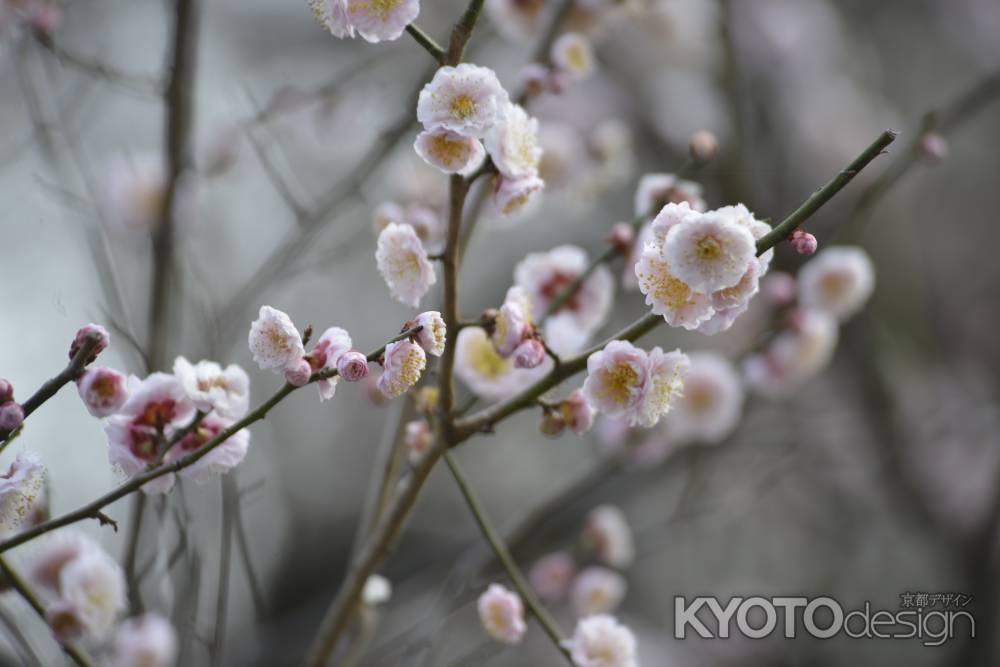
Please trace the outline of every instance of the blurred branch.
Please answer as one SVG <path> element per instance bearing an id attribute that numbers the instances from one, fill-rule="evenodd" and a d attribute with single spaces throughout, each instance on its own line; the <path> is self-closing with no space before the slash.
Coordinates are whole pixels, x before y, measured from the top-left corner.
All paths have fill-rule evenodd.
<path id="1" fill-rule="evenodd" d="M 163 93 L 163 83 L 154 77 L 126 72 L 100 62 L 90 60 L 67 51 L 54 42 L 50 34 L 35 31 L 34 36 L 37 42 L 61 64 L 68 66 L 90 75 L 144 94 L 159 95 Z"/>

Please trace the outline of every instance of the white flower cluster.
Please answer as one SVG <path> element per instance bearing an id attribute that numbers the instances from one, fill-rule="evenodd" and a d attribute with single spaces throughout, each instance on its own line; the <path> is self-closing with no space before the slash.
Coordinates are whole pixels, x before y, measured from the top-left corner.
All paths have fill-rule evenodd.
<path id="1" fill-rule="evenodd" d="M 420 10 L 419 0 L 309 0 L 309 4 L 318 22 L 337 38 L 353 38 L 357 34 L 367 41 L 373 43 L 398 39 L 408 25 L 416 19 Z"/>

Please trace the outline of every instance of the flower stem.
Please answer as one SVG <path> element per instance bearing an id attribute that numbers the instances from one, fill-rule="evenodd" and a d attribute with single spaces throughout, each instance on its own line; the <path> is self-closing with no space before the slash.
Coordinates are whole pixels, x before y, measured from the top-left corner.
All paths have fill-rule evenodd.
<path id="1" fill-rule="evenodd" d="M 434 39 L 415 24 L 416 23 L 412 23 L 406 26 L 406 32 L 410 34 L 416 42 L 428 52 L 437 62 L 441 63 L 446 55 L 445 51 Z"/>

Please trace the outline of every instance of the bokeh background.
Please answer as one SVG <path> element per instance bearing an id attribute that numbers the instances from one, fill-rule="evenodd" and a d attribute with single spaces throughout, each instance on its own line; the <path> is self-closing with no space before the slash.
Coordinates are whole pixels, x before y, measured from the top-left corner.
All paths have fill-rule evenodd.
<path id="1" fill-rule="evenodd" d="M 635 471 L 608 462 L 598 436 L 544 438 L 535 412 L 524 413 L 457 452 L 494 519 L 504 528 L 537 518 L 515 546 L 522 563 L 577 542 L 585 513 L 604 502 L 621 506 L 635 529 L 638 556 L 619 615 L 639 636 L 642 665 L 997 665 L 999 520 L 1000 226 L 1000 101 L 995 101 L 1000 5 L 993 0 L 638 0 L 595 33 L 599 71 L 560 96 L 547 96 L 531 107 L 553 147 L 545 202 L 518 225 L 485 219 L 472 239 L 462 277 L 462 311 L 470 316 L 499 303 L 523 254 L 572 242 L 596 254 L 611 223 L 631 218 L 635 185 L 641 173 L 675 171 L 684 161 L 691 132 L 707 128 L 719 137 L 720 156 L 697 175 L 711 207 L 742 201 L 760 216 L 779 220 L 889 126 L 902 132 L 899 141 L 807 225 L 821 242 L 863 245 L 876 263 L 877 288 L 865 312 L 845 326 L 833 365 L 785 401 L 749 398 L 739 430 L 724 445 L 680 450 L 656 469 Z M 300 324 L 346 326 L 361 349 L 375 348 L 412 313 L 392 300 L 375 268 L 372 210 L 386 199 L 442 201 L 446 179 L 415 158 L 412 94 L 429 76 L 431 62 L 409 38 L 377 45 L 335 40 L 316 25 L 306 2 L 205 1 L 196 90 L 196 160 L 191 213 L 178 239 L 168 352 L 252 367 L 245 334 L 261 303 L 284 309 Z M 89 320 L 116 326 L 108 364 L 143 375 L 144 361 L 127 339 L 145 342 L 151 259 L 148 235 L 123 234 L 103 225 L 95 202 L 114 159 L 161 155 L 164 111 L 154 87 L 166 61 L 170 3 L 147 0 L 70 0 L 49 47 L 11 23 L 4 24 L 0 60 L 0 374 L 25 393 L 61 368 L 72 332 Z M 382 441 L 391 436 L 402 403 L 374 406 L 361 386 L 341 386 L 335 401 L 321 405 L 310 390 L 296 394 L 254 428 L 249 458 L 232 476 L 151 501 L 140 548 L 146 604 L 172 616 L 185 637 L 180 665 L 296 665 L 343 575 Z M 451 479 L 437 471 L 385 573 L 396 588 L 362 665 L 549 665 L 560 660 L 536 629 L 520 649 L 498 650 L 479 629 L 473 600 L 496 573 Z M 978 638 L 927 649 L 914 640 L 673 640 L 674 595 L 830 594 L 848 605 L 897 609 L 902 592 L 973 594 Z M 68 389 L 38 412 L 13 448 L 38 450 L 50 469 L 53 513 L 68 511 L 115 485 L 101 428 Z M 486 13 L 466 59 L 491 67 L 512 91 L 532 44 L 506 39 Z M 995 83 L 941 128 L 949 154 L 934 164 L 910 150 L 929 111 L 946 110 L 993 75 Z M 661 327 L 644 342 L 689 350 L 712 347 L 735 358 L 752 343 L 735 331 L 710 338 Z M 46 632 L 17 599 L 4 597 L 0 607 L 54 665 L 61 659 Z M 441 40 L 465 3 L 424 0 L 419 24 Z M 607 334 L 645 312 L 641 294 L 619 290 Z M 631 143 L 612 159 L 594 157 L 602 136 L 624 130 Z M 252 404 L 276 389 L 276 377 L 252 369 Z M 86 525 L 115 554 L 122 553 L 122 534 Z M 803 259 L 782 248 L 776 266 L 794 272 Z M 884 191 L 876 178 L 899 169 L 899 179 Z M 121 501 L 108 512 L 125 522 L 130 507 Z M 569 610 L 556 609 L 565 628 L 573 626 Z"/>

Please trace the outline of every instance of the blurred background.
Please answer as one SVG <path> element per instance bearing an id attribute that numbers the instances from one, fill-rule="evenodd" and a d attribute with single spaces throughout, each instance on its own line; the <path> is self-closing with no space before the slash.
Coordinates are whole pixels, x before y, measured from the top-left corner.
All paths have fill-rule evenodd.
<path id="1" fill-rule="evenodd" d="M 596 255 L 612 222 L 632 219 L 635 186 L 644 172 L 674 172 L 685 162 L 690 134 L 706 128 L 719 137 L 719 156 L 695 175 L 711 208 L 742 201 L 761 218 L 781 219 L 889 126 L 902 132 L 895 145 L 807 224 L 821 244 L 860 244 L 875 261 L 876 289 L 866 309 L 843 327 L 834 362 L 785 400 L 748 395 L 738 428 L 720 445 L 670 449 L 659 465 L 639 466 L 609 451 L 609 428 L 552 439 L 538 433 L 538 411 L 527 411 L 456 452 L 492 516 L 508 532 L 522 566 L 551 551 L 574 548 L 589 510 L 606 503 L 622 508 L 633 530 L 637 555 L 618 616 L 637 633 L 643 665 L 995 665 L 1000 661 L 997 538 L 1000 527 L 1000 335 L 1000 226 L 999 4 L 992 0 L 636 0 L 621 7 L 581 1 L 578 19 L 595 44 L 597 72 L 564 92 L 531 102 L 542 129 L 546 191 L 541 205 L 513 224 L 486 213 L 469 246 L 462 277 L 462 312 L 471 317 L 500 303 L 522 256 L 571 242 Z M 203 1 L 194 124 L 196 173 L 186 180 L 167 321 L 167 355 L 240 364 L 250 372 L 252 406 L 279 387 L 277 378 L 254 368 L 245 335 L 261 304 L 283 309 L 301 326 L 345 326 L 361 350 L 375 349 L 413 313 L 392 300 L 374 265 L 373 209 L 386 200 L 443 208 L 446 179 L 414 156 L 414 94 L 433 72 L 431 60 L 406 36 L 391 44 L 336 40 L 317 25 L 306 2 Z M 163 154 L 163 68 L 169 53 L 170 1 L 69 0 L 48 33 L 35 31 L 16 18 L 17 0 L 5 0 L 0 47 L 0 373 L 26 393 L 59 370 L 75 329 L 92 320 L 113 329 L 106 364 L 144 376 L 152 257 L 149 233 L 115 226 L 106 205 L 121 165 L 156 164 Z M 342 385 L 335 400 L 321 405 L 311 390 L 297 393 L 252 429 L 251 454 L 231 476 L 148 501 L 139 548 L 145 604 L 172 617 L 183 637 L 181 665 L 297 665 L 344 573 L 383 442 L 393 438 L 405 404 L 374 405 L 362 385 Z M 534 626 L 522 647 L 500 650 L 480 629 L 474 599 L 498 573 L 451 478 L 437 470 L 384 574 L 394 585 L 360 665 L 549 665 L 560 659 Z M 977 637 L 924 648 L 918 640 L 674 640 L 675 595 L 832 595 L 845 606 L 897 610 L 904 592 L 972 594 Z M 101 427 L 67 389 L 41 409 L 3 461 L 26 449 L 39 452 L 49 469 L 53 515 L 73 509 L 116 485 Z M 513 2 L 490 3 L 465 59 L 494 69 L 511 91 L 539 33 L 515 34 L 503 19 Z M 717 350 L 737 363 L 756 342 L 740 327 L 711 338 L 661 326 L 642 345 Z M 45 629 L 16 598 L 3 598 L 4 615 L 51 664 L 62 659 Z M 465 3 L 425 0 L 418 23 L 441 42 Z M 646 312 L 641 294 L 619 288 L 603 338 Z M 127 532 L 83 525 L 118 557 Z M 804 259 L 782 246 L 773 267 L 794 273 Z M 130 501 L 112 505 L 108 513 L 127 525 Z M 553 609 L 567 631 L 575 619 L 568 604 Z M 5 642 L 6 664 L 21 664 Z"/>

